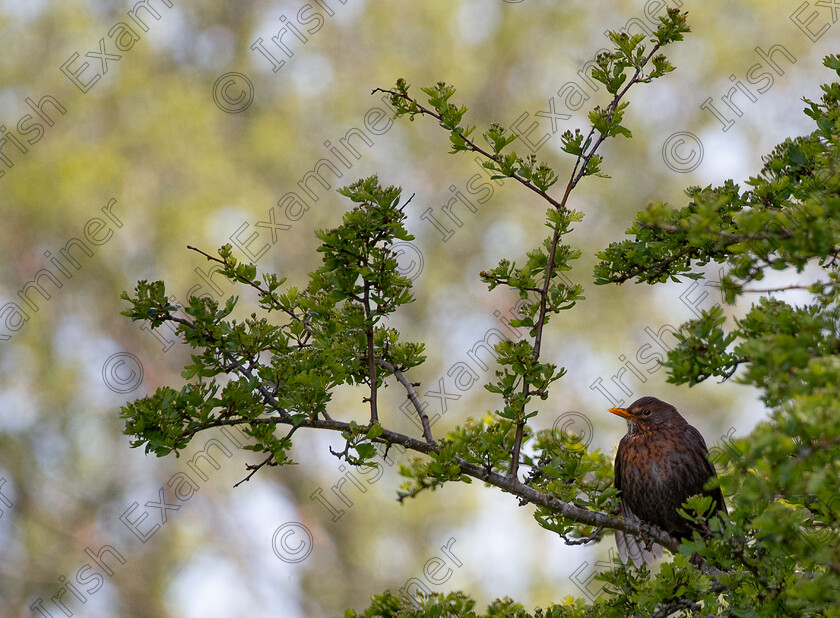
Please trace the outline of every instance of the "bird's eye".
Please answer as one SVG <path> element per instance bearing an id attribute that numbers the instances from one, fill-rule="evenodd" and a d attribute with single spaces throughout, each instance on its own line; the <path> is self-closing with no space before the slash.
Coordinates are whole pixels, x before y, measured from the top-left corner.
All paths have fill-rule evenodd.
<path id="1" fill-rule="evenodd" d="M 644 409 L 643 411 L 643 415 L 645 416 L 649 416 L 651 413 L 652 412 L 648 409 Z"/>

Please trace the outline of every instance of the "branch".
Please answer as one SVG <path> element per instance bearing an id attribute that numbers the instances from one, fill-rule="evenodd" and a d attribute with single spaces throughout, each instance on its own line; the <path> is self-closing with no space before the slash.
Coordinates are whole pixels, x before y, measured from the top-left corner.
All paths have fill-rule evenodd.
<path id="1" fill-rule="evenodd" d="M 273 452 L 263 461 L 259 464 L 254 465 L 250 464 L 246 464 L 246 469 L 251 471 L 245 478 L 234 484 L 234 488 L 238 487 L 242 483 L 249 481 L 258 470 L 267 464 L 274 458 Z"/>
<path id="2" fill-rule="evenodd" d="M 250 480 L 259 469 L 266 465 L 278 465 L 270 462 L 274 459 L 274 453 L 270 453 L 268 457 L 259 464 L 255 465 L 250 464 L 246 464 L 246 469 L 251 472 L 243 479 L 236 483 L 233 487 L 236 488 L 241 484 Z M 295 426 L 294 425 L 284 438 L 287 440 L 294 434 L 299 427 Z"/>
<path id="3" fill-rule="evenodd" d="M 398 369 L 386 361 L 378 358 L 375 362 L 394 375 L 399 382 L 403 385 L 407 392 L 407 396 L 412 403 L 420 418 L 423 429 L 424 436 L 428 444 L 435 448 L 436 444 L 431 432 L 429 419 L 418 398 L 413 384 L 407 380 L 401 370 Z"/>
<path id="4" fill-rule="evenodd" d="M 723 383 L 732 377 L 736 372 L 739 365 L 744 363 L 751 362 L 751 357 L 743 357 L 736 360 L 733 364 L 731 370 L 722 375 L 719 383 Z"/>
<path id="5" fill-rule="evenodd" d="M 257 388 L 267 403 L 283 418 L 289 419 L 289 415 L 287 410 L 282 408 L 270 391 L 260 382 Z M 220 350 L 221 356 L 236 369 L 236 370 L 253 381 L 254 377 L 250 369 L 246 368 L 240 363 L 228 352 Z M 165 317 L 174 322 L 182 324 L 194 329 L 196 328 L 196 324 L 188 320 L 174 316 L 168 312 Z M 194 436 L 200 429 L 192 433 Z"/>
<path id="6" fill-rule="evenodd" d="M 564 534 L 558 534 L 564 539 L 565 545 L 581 545 L 586 544 L 592 541 L 600 540 L 603 529 L 602 527 L 598 527 L 589 535 L 585 537 L 579 538 L 571 538 Z"/>
<path id="7" fill-rule="evenodd" d="M 508 278 L 498 276 L 486 277 L 492 280 L 500 285 L 505 285 L 505 286 L 515 290 L 525 290 L 533 292 L 541 293 L 541 288 L 532 287 L 524 286 L 516 286 L 511 284 Z"/>
<path id="8" fill-rule="evenodd" d="M 531 503 L 577 523 L 598 528 L 605 528 L 622 531 L 660 545 L 673 553 L 677 552 L 680 542 L 658 527 L 640 520 L 632 522 L 603 512 L 586 509 L 561 500 L 552 495 L 541 492 L 513 478 L 499 474 L 483 466 L 455 457 L 461 473 L 491 485 L 520 498 L 520 503 Z M 296 420 L 285 414 L 284 416 L 250 419 L 220 418 L 202 427 L 199 432 L 212 427 L 234 426 L 244 424 L 258 425 L 263 424 L 285 425 L 332 431 L 353 433 L 350 423 L 331 419 L 311 418 Z M 382 434 L 373 440 L 389 447 L 395 444 L 415 452 L 426 455 L 439 453 L 438 447 L 422 440 L 387 429 L 383 427 Z"/>
<path id="9" fill-rule="evenodd" d="M 305 318 L 303 319 L 291 310 L 283 306 L 274 296 L 270 290 L 263 289 L 261 285 L 250 279 L 237 275 L 237 280 L 250 286 L 258 291 L 262 297 L 267 297 L 274 306 L 288 315 L 295 320 L 303 323 L 305 329 L 309 335 L 315 335 Z M 187 248 L 196 252 L 204 256 L 208 261 L 212 261 L 221 264 L 226 267 L 228 266 L 227 262 L 211 255 L 191 245 L 187 245 Z"/>
<path id="10" fill-rule="evenodd" d="M 700 251 L 705 249 L 699 246 L 685 245 L 677 252 L 646 268 L 639 267 L 613 279 L 614 283 L 622 283 L 637 276 L 651 272 L 656 276 L 666 273 L 668 268 L 672 263 L 685 256 L 694 259 Z M 786 230 L 775 235 L 730 233 L 705 227 L 702 232 L 716 237 L 730 243 L 747 243 L 757 241 L 765 241 L 773 243 L 782 240 L 791 240 L 797 238 L 796 233 Z M 689 230 L 678 226 L 663 224 L 652 224 L 637 222 L 640 228 L 658 230 L 673 233 L 687 234 Z M 797 289 L 808 290 L 812 286 L 806 285 L 792 285 L 786 287 L 762 289 L 740 289 L 740 293 L 771 293 Z M 708 250 L 708 256 L 715 260 L 719 257 L 728 258 L 732 253 L 727 250 Z M 762 260 L 766 266 L 772 266 L 766 255 L 759 255 L 758 251 L 750 250 L 755 254 L 757 259 Z M 840 247 L 833 247 L 829 253 L 840 253 Z M 779 249 L 774 247 L 774 252 Z"/>
<path id="11" fill-rule="evenodd" d="M 589 152 L 583 158 L 579 155 L 572 173 L 572 179 L 567 187 L 566 193 L 562 201 L 564 205 L 569 193 L 578 183 L 585 173 L 586 167 L 600 145 L 607 136 L 602 133 Z M 618 104 L 630 87 L 639 81 L 642 70 L 662 45 L 657 43 L 636 70 L 631 78 L 623 89 L 615 95 L 608 107 L 610 120 L 612 120 L 612 116 L 616 109 Z M 593 136 L 596 128 L 593 126 L 582 144 L 587 144 Z"/>
<path id="12" fill-rule="evenodd" d="M 554 231 L 546 267 L 543 285 L 539 291 L 540 297 L 539 317 L 535 323 L 534 358 L 537 362 L 540 355 L 543 334 L 547 312 L 547 299 L 553 273 L 555 257 L 561 234 L 559 228 Z M 576 187 L 585 174 L 587 165 L 607 136 L 602 133 L 586 154 L 579 154 L 563 196 L 560 202 L 548 200 L 558 211 L 566 209 L 566 205 L 572 190 Z M 620 100 L 633 84 L 637 83 L 644 67 L 660 47 L 657 43 L 638 67 L 625 87 L 618 93 L 614 97 L 607 109 L 611 121 Z M 517 424 L 509 476 L 516 477 L 518 473 L 519 459 L 524 432 L 525 420 Z M 590 130 L 589 134 L 583 143 L 587 145 L 596 130 L 594 126 Z M 527 384 L 523 383 L 523 392 L 527 391 Z"/>
<path id="13" fill-rule="evenodd" d="M 797 284 L 776 288 L 754 289 L 741 289 L 740 293 L 768 293 L 781 292 L 789 290 L 809 290 L 813 285 L 817 285 L 821 282 L 807 285 Z"/>
<path id="14" fill-rule="evenodd" d="M 517 423 L 512 454 L 511 464 L 508 471 L 508 477 L 516 479 L 518 477 L 519 461 L 522 443 L 524 436 L 524 429 L 526 422 L 523 420 Z M 523 384 L 523 390 L 527 389 L 527 384 Z"/>
<path id="15" fill-rule="evenodd" d="M 641 275 L 659 276 L 667 273 L 671 264 L 680 259 L 686 256 L 693 260 L 693 254 L 700 252 L 699 248 L 686 245 L 677 252 L 666 258 L 653 264 L 648 267 L 639 267 L 624 274 L 612 279 L 613 282 L 620 284 L 628 280 Z"/>
<path id="16" fill-rule="evenodd" d="M 440 114 L 424 106 L 409 96 L 393 90 L 379 88 L 375 88 L 370 94 L 381 92 L 404 99 L 415 105 L 419 114 L 431 116 L 440 122 L 444 119 Z M 538 187 L 530 181 L 515 173 L 509 176 L 521 184 L 544 198 L 556 208 L 560 208 L 560 204 L 544 190 Z M 478 145 L 461 131 L 452 131 L 457 133 L 462 140 L 469 146 L 469 150 L 480 154 L 489 160 L 497 162 L 497 156 L 482 148 Z"/>
<path id="17" fill-rule="evenodd" d="M 461 473 L 494 486 L 536 505 L 541 506 L 572 521 L 589 526 L 620 530 L 632 535 L 655 542 L 675 554 L 680 544 L 678 540 L 656 526 L 642 521 L 630 522 L 622 518 L 598 511 L 581 508 L 528 486 L 516 479 L 493 472 L 482 466 L 466 461 L 459 457 L 454 457 L 455 461 L 461 469 Z M 418 439 L 383 428 L 382 434 L 374 440 L 386 445 L 397 444 L 409 450 L 428 455 L 439 452 L 438 448 Z M 311 418 L 298 423 L 300 427 L 305 427 L 340 432 L 350 432 L 350 424 L 340 421 Z M 256 419 L 250 422 L 290 425 L 294 423 L 291 418 L 270 417 L 263 419 Z M 237 421 L 232 420 L 222 424 L 235 425 Z"/>
<path id="18" fill-rule="evenodd" d="M 371 321 L 370 292 L 370 283 L 365 279 L 364 288 L 364 296 L 362 300 L 367 325 L 366 330 L 368 373 L 368 377 L 370 389 L 370 396 L 368 400 L 370 404 L 370 425 L 378 423 L 377 395 L 378 385 L 378 380 L 376 370 L 376 360 L 374 356 L 374 338 L 373 325 Z M 367 265 L 367 261 L 365 261 L 365 266 Z"/>

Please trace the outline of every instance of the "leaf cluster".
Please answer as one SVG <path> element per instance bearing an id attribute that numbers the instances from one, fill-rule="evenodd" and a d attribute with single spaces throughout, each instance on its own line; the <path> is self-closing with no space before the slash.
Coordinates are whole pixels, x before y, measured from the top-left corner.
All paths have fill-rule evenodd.
<path id="1" fill-rule="evenodd" d="M 134 296 L 122 295 L 132 306 L 122 313 L 135 320 L 149 320 L 153 328 L 171 320 L 185 342 L 201 353 L 192 355 L 193 362 L 183 372 L 184 379 L 196 381 L 176 391 L 167 387 L 123 407 L 127 433 L 138 438 L 132 443 L 160 456 L 183 449 L 197 431 L 227 424 L 240 424 L 258 443 L 247 448 L 272 454 L 274 464 L 287 463 L 291 439 L 275 437 L 275 423 L 268 418 L 278 416 L 294 427 L 325 415 L 333 388 L 343 384 L 379 384 L 385 371 L 381 366 L 369 371 L 371 355 L 403 371 L 424 361 L 422 344 L 401 341 L 398 331 L 382 324 L 382 320 L 412 299 L 411 281 L 398 272 L 394 242 L 414 239 L 404 228 L 405 217 L 398 187 L 382 187 L 374 176 L 345 187 L 340 192 L 356 204 L 335 229 L 315 232 L 321 242 L 322 266 L 312 273 L 306 290 L 283 286 L 286 280 L 267 273 L 258 279 L 255 265 L 238 261 L 228 244 L 219 249 L 218 258 L 206 255 L 227 279 L 256 288 L 261 307 L 269 314 L 280 314 L 287 320 L 279 324 L 254 314 L 241 321 L 228 319 L 238 303 L 238 297 L 230 298 L 222 309 L 213 298 L 191 297 L 189 306 L 178 308 L 169 302 L 163 282 L 139 281 Z M 382 428 L 373 422 L 363 428 L 352 424 L 342 430 L 348 446 L 343 455 L 352 463 L 361 464 L 374 457 L 373 443 Z M 216 376 L 237 375 L 222 387 Z"/>

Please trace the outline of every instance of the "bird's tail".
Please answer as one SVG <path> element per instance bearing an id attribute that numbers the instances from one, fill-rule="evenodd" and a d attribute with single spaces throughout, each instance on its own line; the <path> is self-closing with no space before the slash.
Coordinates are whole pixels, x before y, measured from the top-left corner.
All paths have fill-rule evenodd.
<path id="1" fill-rule="evenodd" d="M 661 546 L 657 544 L 653 544 L 649 551 L 644 542 L 637 537 L 627 534 L 619 530 L 615 530 L 615 536 L 616 544 L 621 561 L 626 564 L 629 558 L 634 563 L 636 567 L 640 567 L 644 563 L 650 565 L 657 558 L 662 557 L 662 550 Z M 640 522 L 639 518 L 622 502 L 620 508 L 620 513 L 625 520 L 629 522 Z"/>

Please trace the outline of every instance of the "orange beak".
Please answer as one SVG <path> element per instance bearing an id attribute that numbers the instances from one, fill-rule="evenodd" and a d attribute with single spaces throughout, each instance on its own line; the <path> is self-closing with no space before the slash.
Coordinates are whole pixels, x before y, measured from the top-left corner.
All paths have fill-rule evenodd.
<path id="1" fill-rule="evenodd" d="M 623 418 L 628 419 L 633 419 L 632 415 L 625 408 L 619 408 L 609 408 L 608 411 Z"/>

